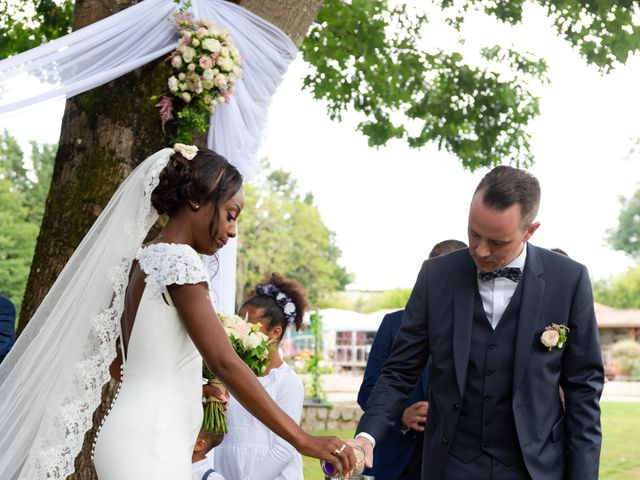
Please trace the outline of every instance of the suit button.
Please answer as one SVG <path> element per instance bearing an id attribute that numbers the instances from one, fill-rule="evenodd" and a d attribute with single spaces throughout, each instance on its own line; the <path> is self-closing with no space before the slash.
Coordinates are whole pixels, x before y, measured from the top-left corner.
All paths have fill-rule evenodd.
<path id="1" fill-rule="evenodd" d="M 483 444 L 483 448 L 487 449 L 492 447 L 492 444 L 488 442 L 486 442 Z"/>
<path id="2" fill-rule="evenodd" d="M 491 350 L 495 349 L 497 346 L 498 345 L 492 343 L 488 345 L 488 349 Z"/>
<path id="3" fill-rule="evenodd" d="M 487 395 L 484 398 L 484 400 L 488 402 L 489 401 L 493 398 L 491 397 L 493 396 Z"/>
<path id="4" fill-rule="evenodd" d="M 494 372 L 495 374 L 495 370 L 491 369 L 487 369 L 486 374 L 487 376 L 491 376 Z"/>
<path id="5" fill-rule="evenodd" d="M 448 443 L 448 442 L 447 438 L 443 437 L 442 439 L 442 443 L 443 445 L 447 445 Z"/>
<path id="6" fill-rule="evenodd" d="M 493 422 L 490 420 L 486 420 L 483 422 L 484 426 L 487 426 L 491 424 Z"/>
<path id="7" fill-rule="evenodd" d="M 453 410 L 456 411 L 458 411 L 460 409 L 460 405 L 457 403 L 456 402 L 453 406 Z"/>

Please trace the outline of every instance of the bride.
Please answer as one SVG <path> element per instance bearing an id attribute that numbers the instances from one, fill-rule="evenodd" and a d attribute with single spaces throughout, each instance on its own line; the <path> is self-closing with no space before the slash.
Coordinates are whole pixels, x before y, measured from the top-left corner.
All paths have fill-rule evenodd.
<path id="1" fill-rule="evenodd" d="M 356 461 L 352 450 L 338 438 L 309 436 L 271 400 L 247 366 L 236 356 L 213 309 L 208 292 L 209 277 L 198 255 L 216 253 L 236 232 L 236 223 L 244 205 L 241 174 L 223 158 L 210 150 L 176 144 L 175 150 L 163 149 L 145 160 L 123 183 L 65 267 L 10 354 L 0 366 L 0 479 L 65 478 L 74 471 L 74 460 L 91 425 L 91 414 L 100 401 L 101 388 L 109 377 L 109 367 L 116 356 L 116 338 L 120 337 L 118 357 L 114 363 L 121 363 L 121 388 L 94 442 L 95 465 L 99 480 L 124 480 L 146 478 L 176 480 L 191 478 L 191 454 L 202 419 L 201 365 L 203 360 L 247 410 L 303 454 L 328 461 L 344 472 L 350 472 Z M 170 218 L 160 235 L 145 246 L 141 243 L 160 213 Z"/>

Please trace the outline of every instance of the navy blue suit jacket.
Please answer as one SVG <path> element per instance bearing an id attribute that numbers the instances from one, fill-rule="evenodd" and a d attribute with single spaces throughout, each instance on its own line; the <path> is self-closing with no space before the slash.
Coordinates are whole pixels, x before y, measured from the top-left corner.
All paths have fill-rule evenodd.
<path id="1" fill-rule="evenodd" d="M 597 480 L 601 442 L 599 398 L 604 384 L 604 374 L 590 281 L 586 268 L 569 258 L 528 244 L 517 330 L 514 340 L 514 371 L 511 385 L 513 414 L 520 447 L 526 467 L 533 480 Z M 405 310 L 403 321 L 391 354 L 371 395 L 357 431 L 370 433 L 378 442 L 390 430 L 403 408 L 407 398 L 430 357 L 429 412 L 426 423 L 423 452 L 422 479 L 441 480 L 460 413 L 459 405 L 464 395 L 472 332 L 474 301 L 477 289 L 477 271 L 468 250 L 464 249 L 428 260 L 423 265 Z M 540 337 L 550 323 L 566 325 L 570 330 L 566 344 L 550 351 L 541 344 Z M 559 385 L 564 389 L 566 413 L 559 397 Z"/>
<path id="2" fill-rule="evenodd" d="M 15 325 L 16 311 L 14 305 L 7 297 L 0 295 L 0 363 L 2 362 L 13 345 L 15 334 Z"/>
<path id="3" fill-rule="evenodd" d="M 401 433 L 401 412 L 399 418 L 381 442 L 377 443 L 374 452 L 374 468 L 366 469 L 364 473 L 384 480 L 395 480 L 404 470 L 411 457 L 417 441 L 418 436 L 424 433 L 411 430 L 405 434 Z M 386 314 L 375 336 L 368 359 L 362 384 L 358 394 L 358 403 L 365 412 L 368 398 L 374 386 L 391 351 L 393 343 L 399 331 L 403 315 L 403 310 Z M 426 367 L 420 376 L 417 384 L 404 404 L 404 409 L 419 401 L 427 400 L 428 376 L 428 371 Z M 420 478 L 419 470 L 415 478 Z"/>

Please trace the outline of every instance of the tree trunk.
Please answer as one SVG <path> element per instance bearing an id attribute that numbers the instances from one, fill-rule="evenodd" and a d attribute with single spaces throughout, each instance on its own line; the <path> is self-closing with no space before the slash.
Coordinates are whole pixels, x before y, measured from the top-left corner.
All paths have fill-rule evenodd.
<path id="1" fill-rule="evenodd" d="M 161 129 L 157 110 L 149 97 L 163 89 L 170 70 L 162 58 L 127 75 L 91 91 L 67 100 L 52 180 L 20 316 L 18 334 L 22 331 L 73 252 L 122 181 L 138 164 L 152 153 L 165 146 L 166 138 Z M 321 6 L 322 0 L 248 0 L 235 2 L 275 24 L 284 31 L 299 45 Z M 78 29 L 115 13 L 137 2 L 133 0 L 77 0 L 74 14 L 74 29 Z M 95 433 L 95 427 L 87 434 L 82 452 L 76 460 L 76 473 L 70 478 L 81 480 L 96 478 L 90 456 L 90 449 Z M 99 425 L 116 388 L 112 382 L 105 386 L 102 405 L 94 413 L 94 425 Z"/>

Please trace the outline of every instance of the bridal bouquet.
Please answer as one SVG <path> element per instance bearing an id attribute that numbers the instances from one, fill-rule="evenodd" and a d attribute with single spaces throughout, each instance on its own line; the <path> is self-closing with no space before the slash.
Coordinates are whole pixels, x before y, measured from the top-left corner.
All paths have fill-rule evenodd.
<path id="1" fill-rule="evenodd" d="M 191 132 L 195 131 L 204 132 L 208 129 L 210 115 L 218 104 L 228 103 L 231 94 L 235 91 L 235 84 L 242 74 L 240 56 L 228 32 L 217 29 L 212 19 L 194 20 L 190 14 L 183 12 L 176 15 L 176 26 L 179 31 L 179 39 L 176 49 L 170 56 L 170 62 L 172 73 L 167 82 L 170 94 L 162 97 L 155 107 L 160 107 L 160 114 L 163 130 L 166 123 L 174 118 L 174 100 L 177 113 L 177 125 L 176 142 L 192 143 Z"/>
<path id="2" fill-rule="evenodd" d="M 269 363 L 269 350 L 268 337 L 260 332 L 261 324 L 251 324 L 245 319 L 236 315 L 229 316 L 218 313 L 219 318 L 236 353 L 257 377 L 263 375 Z M 216 402 L 208 402 L 205 407 L 202 429 L 214 433 L 226 433 L 227 430 L 223 404 Z M 203 364 L 203 376 L 211 381 L 215 379 L 215 375 Z"/>

